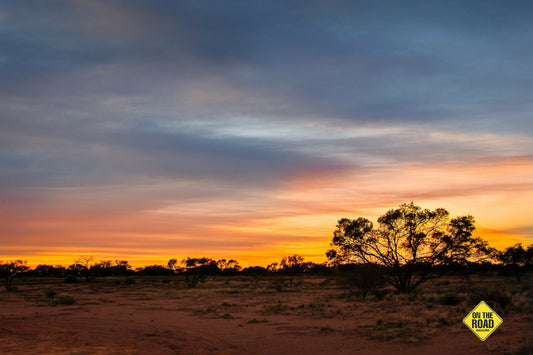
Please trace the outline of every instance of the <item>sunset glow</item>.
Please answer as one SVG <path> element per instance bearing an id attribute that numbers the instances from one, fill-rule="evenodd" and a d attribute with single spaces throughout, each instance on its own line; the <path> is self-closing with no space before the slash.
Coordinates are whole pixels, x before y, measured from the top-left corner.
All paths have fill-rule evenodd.
<path id="1" fill-rule="evenodd" d="M 30 264 L 72 264 L 79 255 L 93 255 L 98 260 L 127 260 L 133 265 L 166 264 L 169 259 L 202 256 L 239 260 L 242 266 L 272 264 L 287 255 L 300 254 L 308 261 L 323 262 L 338 219 L 363 216 L 374 220 L 389 209 L 411 201 L 425 208 L 444 207 L 453 216 L 474 215 L 478 234 L 499 249 L 518 243 L 533 244 L 533 102 L 533 83 L 528 77 L 532 54 L 530 10 L 518 6 L 471 3 L 467 17 L 461 2 L 439 2 L 423 8 L 416 2 L 390 3 L 388 12 L 371 3 L 333 6 L 244 3 L 237 5 L 214 3 L 205 9 L 193 2 L 64 1 L 58 2 L 14 3 L 0 7 L 3 49 L 0 58 L 0 260 L 24 259 Z"/>

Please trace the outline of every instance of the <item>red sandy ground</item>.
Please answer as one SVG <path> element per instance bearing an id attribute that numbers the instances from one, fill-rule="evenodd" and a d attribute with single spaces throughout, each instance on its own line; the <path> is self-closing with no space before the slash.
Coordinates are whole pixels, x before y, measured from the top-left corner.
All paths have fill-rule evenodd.
<path id="1" fill-rule="evenodd" d="M 63 284 L 61 280 L 48 285 L 31 281 L 20 283 L 16 293 L 0 292 L 0 354 L 447 354 L 456 354 L 515 353 L 532 339 L 533 316 L 523 312 L 511 311 L 500 313 L 505 322 L 484 342 L 480 341 L 460 321 L 470 310 L 463 306 L 429 305 L 402 295 L 382 300 L 352 300 L 340 297 L 344 293 L 334 285 L 319 286 L 320 279 L 307 279 L 291 292 L 277 292 L 260 282 L 213 281 L 200 285 L 198 289 L 187 289 L 180 282 L 146 277 L 133 285 L 115 284 L 116 280 L 98 281 L 94 283 Z M 44 295 L 51 287 L 58 293 L 72 295 L 77 300 L 74 305 L 51 305 Z"/>

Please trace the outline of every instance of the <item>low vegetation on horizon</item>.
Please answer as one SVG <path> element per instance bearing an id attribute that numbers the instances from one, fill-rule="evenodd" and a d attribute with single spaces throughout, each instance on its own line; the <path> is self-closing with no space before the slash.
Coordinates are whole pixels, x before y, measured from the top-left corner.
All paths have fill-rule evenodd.
<path id="1" fill-rule="evenodd" d="M 15 291 L 14 278 L 18 276 L 41 277 L 64 277 L 66 282 L 91 281 L 97 277 L 145 275 L 182 275 L 189 287 L 193 288 L 208 276 L 223 275 L 256 275 L 277 274 L 286 276 L 288 286 L 292 288 L 295 278 L 302 275 L 323 275 L 340 274 L 345 281 L 367 291 L 381 285 L 388 284 L 401 293 L 413 291 L 426 281 L 455 272 L 467 273 L 485 271 L 496 271 L 502 274 L 513 275 L 519 283 L 523 274 L 533 269 L 533 244 L 524 249 L 520 243 L 501 251 L 491 248 L 487 242 L 473 235 L 475 219 L 471 216 L 463 216 L 449 219 L 449 214 L 443 207 L 432 211 L 410 203 L 401 205 L 396 209 L 392 209 L 378 219 L 378 227 L 364 217 L 353 220 L 344 218 L 339 220 L 331 244 L 333 248 L 326 252 L 327 262 L 319 264 L 305 261 L 301 255 L 283 257 L 279 263 L 272 263 L 266 267 L 256 266 L 242 268 L 236 260 L 217 260 L 206 257 L 193 258 L 188 257 L 180 262 L 176 259 L 170 259 L 166 265 L 150 265 L 133 270 L 126 260 L 104 260 L 96 263 L 93 256 L 83 255 L 68 267 L 41 264 L 31 270 L 23 260 L 0 262 L 0 277 L 4 278 L 6 291 Z"/>

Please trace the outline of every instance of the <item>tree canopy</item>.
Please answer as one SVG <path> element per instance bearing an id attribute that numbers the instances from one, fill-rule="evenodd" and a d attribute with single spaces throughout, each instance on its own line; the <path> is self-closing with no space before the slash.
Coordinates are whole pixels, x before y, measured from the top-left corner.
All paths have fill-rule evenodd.
<path id="1" fill-rule="evenodd" d="M 17 260 L 4 263 L 0 261 L 0 277 L 3 277 L 5 282 L 5 287 L 7 291 L 12 291 L 15 289 L 13 285 L 13 280 L 15 276 L 24 272 L 29 269 L 25 261 L 20 260 Z"/>
<path id="2" fill-rule="evenodd" d="M 326 253 L 330 263 L 371 263 L 385 266 L 388 270 L 387 281 L 398 290 L 402 292 L 412 290 L 436 274 L 437 267 L 454 263 L 464 263 L 474 260 L 478 260 L 488 253 L 488 244 L 480 238 L 473 236 L 475 222 L 473 216 L 460 216 L 450 220 L 448 211 L 442 208 L 438 208 L 434 210 L 424 209 L 411 203 L 401 205 L 396 209 L 391 209 L 378 219 L 377 227 L 369 220 L 363 217 L 352 220 L 345 218 L 339 220 L 331 244 L 333 248 Z"/>
<path id="3" fill-rule="evenodd" d="M 524 249 L 520 242 L 511 247 L 507 247 L 505 251 L 496 252 L 496 258 L 500 261 L 507 267 L 512 270 L 515 275 L 517 282 L 520 282 L 521 278 L 522 269 L 531 267 L 533 264 L 533 244 L 529 245 L 527 249 Z"/>

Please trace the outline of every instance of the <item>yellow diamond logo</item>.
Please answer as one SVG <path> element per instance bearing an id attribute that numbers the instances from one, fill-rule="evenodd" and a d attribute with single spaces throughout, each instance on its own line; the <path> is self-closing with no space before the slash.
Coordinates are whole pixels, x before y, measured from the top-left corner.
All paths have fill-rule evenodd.
<path id="1" fill-rule="evenodd" d="M 503 319 L 491 308 L 483 300 L 463 319 L 463 323 L 482 341 L 485 341 L 503 322 Z"/>

